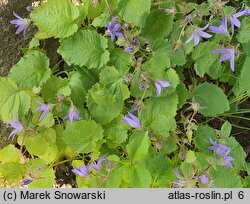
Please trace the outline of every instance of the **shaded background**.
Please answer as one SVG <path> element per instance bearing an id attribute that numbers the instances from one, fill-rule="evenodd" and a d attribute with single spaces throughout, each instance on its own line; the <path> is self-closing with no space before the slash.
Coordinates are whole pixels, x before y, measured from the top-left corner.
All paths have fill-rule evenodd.
<path id="1" fill-rule="evenodd" d="M 26 9 L 27 6 L 31 5 L 32 0 L 0 0 L 0 58 L 0 76 L 6 76 L 9 72 L 10 68 L 20 59 L 22 55 L 21 48 L 26 47 L 31 39 L 33 34 L 29 29 L 25 37 L 21 34 L 15 35 L 16 30 L 15 26 L 10 24 L 10 20 L 16 19 L 12 12 L 14 11 L 22 17 L 24 18 L 28 16 L 29 12 Z M 2 148 L 12 141 L 8 141 L 7 138 L 10 132 L 7 128 L 5 124 L 0 121 L 0 149 Z"/>

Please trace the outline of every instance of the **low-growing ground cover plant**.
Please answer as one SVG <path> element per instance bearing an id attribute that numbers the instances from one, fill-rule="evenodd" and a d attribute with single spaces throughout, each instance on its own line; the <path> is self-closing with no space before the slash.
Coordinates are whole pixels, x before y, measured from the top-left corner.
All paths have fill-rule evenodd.
<path id="1" fill-rule="evenodd" d="M 243 105 L 249 101 L 250 91 L 250 6 L 248 1 L 235 1 L 211 0 L 203 1 L 159 0 L 48 0 L 34 3 L 28 8 L 30 15 L 23 18 L 13 11 L 13 20 L 9 22 L 17 27 L 16 34 L 24 35 L 31 25 L 39 28 L 27 48 L 23 49 L 24 55 L 12 68 L 8 76 L 0 78 L 0 119 L 10 126 L 11 133 L 7 139 L 17 141 L 16 145 L 11 144 L 0 150 L 0 187 L 33 187 L 48 188 L 65 184 L 80 188 L 101 187 L 145 187 L 160 188 L 250 187 L 249 139 L 242 145 L 237 141 L 241 134 L 250 135 L 250 127 L 238 124 L 238 119 L 248 121 L 250 120 L 246 115 L 250 110 Z M 43 42 L 50 38 L 60 42 L 56 52 L 61 56 L 56 65 L 51 66 L 49 55 L 43 47 Z"/>

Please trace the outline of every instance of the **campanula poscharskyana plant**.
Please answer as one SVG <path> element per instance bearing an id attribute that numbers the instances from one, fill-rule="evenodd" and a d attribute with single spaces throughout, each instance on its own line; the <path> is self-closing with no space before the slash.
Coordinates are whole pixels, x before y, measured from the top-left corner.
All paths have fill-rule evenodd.
<path id="1" fill-rule="evenodd" d="M 43 104 L 41 101 L 36 99 L 37 103 L 38 103 L 42 106 L 39 106 L 36 110 L 36 112 L 42 112 L 41 117 L 40 115 L 39 121 L 40 121 L 52 110 L 52 106 L 50 105 Z"/>
<path id="2" fill-rule="evenodd" d="M 171 83 L 163 80 L 156 80 L 155 84 L 156 90 L 156 94 L 158 97 L 161 93 L 162 88 L 165 88 L 171 86 Z"/>
<path id="3" fill-rule="evenodd" d="M 86 177 L 91 175 L 90 174 L 89 170 L 90 170 L 89 166 L 82 165 L 78 168 L 73 168 L 72 171 L 73 173 L 78 175 L 82 177 Z"/>
<path id="4" fill-rule="evenodd" d="M 12 20 L 9 22 L 14 25 L 16 26 L 14 27 L 17 27 L 16 33 L 14 34 L 19 34 L 19 33 L 23 32 L 24 36 L 25 35 L 26 29 L 30 22 L 28 19 L 20 17 L 17 13 L 13 12 L 13 15 L 18 19 Z"/>
<path id="5" fill-rule="evenodd" d="M 168 187 L 185 188 L 207 188 L 211 187 L 236 188 L 249 187 L 250 177 L 242 174 L 249 165 L 248 143 L 241 145 L 238 139 L 245 138 L 247 132 L 246 123 L 240 123 L 247 118 L 245 114 L 250 112 L 247 103 L 249 98 L 250 54 L 249 21 L 250 9 L 249 0 L 236 1 L 208 0 L 210 1 L 168 0 L 122 0 L 118 1 L 98 0 L 48 0 L 36 2 L 27 8 L 29 16 L 25 17 L 14 12 L 15 20 L 11 20 L 7 29 L 16 26 L 14 33 L 24 33 L 32 22 L 32 32 L 24 39 L 32 39 L 23 50 L 23 54 L 13 66 L 7 76 L 0 78 L 0 120 L 12 127 L 6 138 L 11 139 L 19 137 L 6 147 L 1 148 L 1 139 L 5 140 L 5 135 L 0 130 L 0 188 L 17 187 L 51 188 L 66 184 L 81 188 L 164 188 Z M 20 120 L 14 118 L 17 112 Z"/>
<path id="6" fill-rule="evenodd" d="M 137 129 L 141 129 L 142 128 L 141 124 L 139 120 L 136 116 L 129 112 L 128 113 L 121 122 L 127 123 L 128 124 L 132 127 Z"/>
<path id="7" fill-rule="evenodd" d="M 126 47 L 125 48 L 124 50 L 129 53 L 133 52 L 134 50 L 134 46 L 130 45 Z"/>
<path id="8" fill-rule="evenodd" d="M 236 25 L 236 27 L 240 28 L 241 24 L 241 22 L 237 19 L 240 17 L 245 15 L 245 11 L 242 11 L 234 14 L 229 18 L 231 23 L 231 31 L 233 36 L 234 34 L 234 28 Z"/>
<path id="9" fill-rule="evenodd" d="M 14 128 L 10 134 L 8 138 L 8 139 L 12 138 L 12 140 L 14 139 L 17 133 L 22 131 L 24 127 L 23 126 L 18 119 L 18 117 L 16 117 L 16 121 L 10 120 L 10 126 L 8 127 Z"/>
<path id="10" fill-rule="evenodd" d="M 201 40 L 201 38 L 205 38 L 207 39 L 212 37 L 213 36 L 203 31 L 206 30 L 208 28 L 209 24 L 208 23 L 205 27 L 201 28 L 196 28 L 196 30 L 192 32 L 191 36 L 189 37 L 185 43 L 185 44 L 189 43 L 193 38 L 194 42 L 194 46 L 197 46 Z"/>
<path id="11" fill-rule="evenodd" d="M 225 48 L 223 45 L 222 49 L 218 49 L 211 51 L 215 54 L 222 54 L 222 56 L 220 58 L 220 62 L 222 62 L 228 60 L 230 61 L 230 67 L 233 72 L 234 72 L 235 67 L 235 63 L 234 60 L 236 55 L 235 48 L 233 47 L 229 48 Z"/>
<path id="12" fill-rule="evenodd" d="M 227 19 L 225 15 L 222 19 L 221 25 L 219 26 L 209 26 L 209 27 L 211 31 L 211 32 L 219 34 L 226 35 L 228 32 Z"/>
<path id="13" fill-rule="evenodd" d="M 107 159 L 103 156 L 101 156 L 96 163 L 94 160 L 92 160 L 94 164 L 90 165 L 89 169 L 90 168 L 94 168 L 95 170 L 99 170 L 101 167 L 103 161 L 107 161 Z"/>
<path id="14" fill-rule="evenodd" d="M 208 149 L 217 151 L 216 152 L 216 155 L 219 156 L 226 155 L 230 152 L 230 148 L 226 146 L 221 144 L 216 144 L 218 143 L 214 142 L 212 138 L 210 138 L 210 141 L 213 146 L 208 147 Z"/>
<path id="15" fill-rule="evenodd" d="M 118 23 L 116 22 L 118 21 L 117 18 L 113 17 L 111 22 L 106 24 L 106 26 L 107 30 L 111 37 L 111 40 L 114 41 L 116 36 L 119 37 L 125 36 L 122 34 L 124 33 L 119 32 L 119 30 L 121 27 L 122 26 Z"/>
<path id="16" fill-rule="evenodd" d="M 72 172 L 82 177 L 90 176 L 90 173 L 91 169 L 95 169 L 96 171 L 100 170 L 101 166 L 102 168 L 102 163 L 103 161 L 107 161 L 107 159 L 103 156 L 101 156 L 96 163 L 92 158 L 91 156 L 91 160 L 92 160 L 94 164 L 88 166 L 82 165 L 78 168 L 80 169 L 76 168 L 73 168 Z"/>
<path id="17" fill-rule="evenodd" d="M 232 163 L 235 159 L 233 157 L 226 155 L 223 157 L 223 163 L 225 167 L 226 171 L 229 167 L 232 168 Z"/>
<path id="18" fill-rule="evenodd" d="M 216 151 L 216 155 L 222 158 L 223 164 L 225 167 L 225 169 L 232 168 L 232 163 L 235 159 L 233 157 L 229 156 L 230 151 L 231 151 L 230 147 L 228 147 L 224 145 L 215 143 L 212 139 L 213 138 L 210 138 L 210 142 L 214 145 L 207 148 L 211 150 L 215 150 Z"/>
<path id="19" fill-rule="evenodd" d="M 69 120 L 71 124 L 76 120 L 81 120 L 81 117 L 78 112 L 76 107 L 73 105 L 72 105 L 70 109 L 68 114 L 64 117 L 64 119 L 69 118 Z"/>
<path id="20" fill-rule="evenodd" d="M 208 177 L 204 174 L 203 173 L 200 177 L 199 175 L 199 179 L 202 185 L 203 184 L 204 186 L 204 184 L 208 184 L 209 182 L 209 181 Z"/>

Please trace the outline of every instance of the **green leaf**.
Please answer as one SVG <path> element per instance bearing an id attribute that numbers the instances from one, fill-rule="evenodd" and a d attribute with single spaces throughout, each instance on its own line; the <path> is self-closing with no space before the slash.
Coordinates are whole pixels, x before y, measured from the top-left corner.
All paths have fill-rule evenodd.
<path id="1" fill-rule="evenodd" d="M 46 164 L 40 159 L 33 159 L 28 163 L 27 162 L 26 166 L 29 166 L 27 174 L 34 174 L 35 178 L 29 185 L 30 188 L 53 188 L 55 181 L 55 173 L 53 169 L 54 168 L 46 168 Z"/>
<path id="2" fill-rule="evenodd" d="M 176 126 L 175 121 L 175 117 L 177 109 L 178 99 L 177 95 L 173 94 L 170 95 L 166 97 L 156 98 L 150 98 L 145 101 L 144 106 L 145 107 L 141 113 L 139 117 L 144 127 L 147 127 L 155 133 L 159 135 L 163 135 L 165 136 L 169 135 L 169 131 L 174 130 Z"/>
<path id="3" fill-rule="evenodd" d="M 244 18 L 241 23 L 242 23 L 238 34 L 237 37 L 238 41 L 241 43 L 246 43 L 250 41 L 249 37 L 250 33 L 250 19 L 248 18 Z"/>
<path id="4" fill-rule="evenodd" d="M 194 165 L 189 163 L 183 162 L 182 162 L 180 166 L 179 173 L 185 177 L 186 178 L 192 178 L 194 174 L 194 173 L 196 170 L 194 169 Z M 185 187 L 190 187 L 187 185 L 191 185 L 192 187 L 192 184 L 188 184 L 188 182 Z"/>
<path id="5" fill-rule="evenodd" d="M 78 17 L 75 21 L 75 22 L 78 26 L 79 27 L 83 26 L 81 25 L 84 24 L 84 20 L 85 20 L 88 13 L 88 12 L 87 8 L 85 4 L 81 4 L 77 6 L 76 6 L 79 12 L 79 16 Z"/>
<path id="6" fill-rule="evenodd" d="M 16 82 L 19 87 L 27 87 L 40 86 L 46 82 L 50 76 L 51 72 L 49 68 L 49 61 L 46 55 L 43 53 L 39 51 L 32 51 L 23 57 L 18 63 L 14 65 L 10 71 L 9 78 Z"/>
<path id="7" fill-rule="evenodd" d="M 241 178 L 235 173 L 233 169 L 229 169 L 225 170 L 224 167 L 218 167 L 217 170 L 213 169 L 211 169 L 211 174 L 213 177 L 215 186 L 218 188 L 241 188 L 242 186 L 241 181 L 240 183 Z"/>
<path id="8" fill-rule="evenodd" d="M 174 69 L 171 68 L 169 69 L 165 72 L 163 80 L 164 79 L 166 81 L 170 82 L 171 84 L 171 86 L 167 88 L 167 94 L 171 94 L 171 93 L 175 92 L 176 88 L 180 82 L 179 77 L 179 76 Z"/>
<path id="9" fill-rule="evenodd" d="M 15 162 L 7 162 L 9 163 L 0 164 L 0 177 L 2 177 L 6 179 L 8 181 L 14 182 L 16 183 L 20 182 L 21 179 L 26 167 L 25 166 L 25 165 Z"/>
<path id="10" fill-rule="evenodd" d="M 146 19 L 146 18 L 150 12 L 151 0 L 123 0 L 119 2 L 118 7 L 119 11 L 119 15 L 122 16 L 123 20 L 127 22 L 127 23 L 131 23 L 135 25 L 140 27 L 144 27 Z"/>
<path id="11" fill-rule="evenodd" d="M 222 89 L 221 89 L 217 86 L 213 84 L 205 82 L 206 83 L 201 84 L 194 89 L 193 94 L 193 100 L 198 103 L 199 103 L 200 107 L 199 112 L 205 116 L 215 116 L 219 114 L 223 113 L 229 110 L 229 103 L 226 96 L 223 91 Z"/>
<path id="12" fill-rule="evenodd" d="M 47 142 L 45 137 L 44 139 L 44 136 L 40 134 L 35 134 L 37 135 L 33 135 L 26 137 L 25 138 L 25 146 L 27 150 L 28 150 L 30 154 L 33 154 L 37 156 L 41 156 L 46 153 L 47 147 Z"/>
<path id="13" fill-rule="evenodd" d="M 52 143 L 56 143 L 56 131 L 52 128 L 46 128 L 42 133 L 45 138 L 48 142 L 54 144 Z"/>
<path id="14" fill-rule="evenodd" d="M 116 101 L 116 99 L 114 95 L 112 95 L 108 89 L 103 87 L 104 86 L 98 83 L 96 83 L 88 93 L 87 96 L 87 104 L 90 111 L 91 116 L 99 123 L 102 124 L 106 124 L 110 122 L 115 118 L 122 112 L 123 106 L 123 102 L 121 101 Z"/>
<path id="15" fill-rule="evenodd" d="M 227 121 L 222 125 L 221 130 L 221 136 L 224 137 L 229 137 L 232 129 L 232 124 L 229 122 Z"/>
<path id="16" fill-rule="evenodd" d="M 202 43 L 197 46 L 192 53 L 192 59 L 196 62 L 194 66 L 196 72 L 199 76 L 203 77 L 206 72 L 208 71 L 211 66 L 219 56 L 215 54 L 211 51 L 220 47 L 219 44 L 209 41 L 206 42 Z"/>
<path id="17" fill-rule="evenodd" d="M 66 0 L 49 0 L 49 1 L 42 5 L 35 8 L 31 13 L 31 18 L 32 20 L 38 27 L 41 31 L 46 33 L 50 36 L 52 36 L 60 38 L 64 38 L 70 36 L 75 33 L 78 29 L 78 26 L 75 21 L 76 21 L 79 16 L 79 12 L 78 8 L 73 5 L 70 1 Z"/>
<path id="18" fill-rule="evenodd" d="M 9 123 L 10 118 L 11 119 L 15 119 L 17 115 L 22 116 L 27 113 L 30 107 L 30 103 L 31 99 L 30 95 L 25 91 L 23 90 L 19 90 L 14 82 L 8 78 L 1 78 L 0 76 L 0 112 L 1 118 L 5 123 Z"/>
<path id="19" fill-rule="evenodd" d="M 109 13 L 105 12 L 95 18 L 92 23 L 93 26 L 96 27 L 103 27 L 105 26 L 107 22 L 109 22 L 111 17 Z"/>
<path id="20" fill-rule="evenodd" d="M 29 46 L 30 50 L 31 48 L 35 48 L 40 46 L 40 39 L 39 39 L 35 37 L 33 37 L 31 41 L 29 42 Z"/>
<path id="21" fill-rule="evenodd" d="M 66 39 L 62 40 L 61 45 L 58 50 L 58 51 L 62 56 L 65 61 L 69 64 L 73 64 L 81 66 L 85 66 L 90 69 L 93 68 L 98 68 L 98 69 L 104 66 L 109 60 L 109 52 L 105 49 L 108 47 L 107 43 L 107 39 L 99 34 L 95 31 L 91 30 L 82 29 L 78 31 L 78 32 Z"/>
<path id="22" fill-rule="evenodd" d="M 181 80 L 179 85 L 178 83 L 178 86 L 176 88 L 176 92 L 175 92 L 178 96 L 178 109 L 179 109 L 184 105 L 186 104 L 188 97 L 189 92 L 188 91 L 185 85 Z"/>
<path id="23" fill-rule="evenodd" d="M 118 70 L 117 70 L 113 67 L 106 67 L 105 70 L 104 68 L 100 74 L 100 82 L 104 85 L 106 85 L 110 91 L 111 94 L 115 95 L 116 99 L 119 101 L 123 101 L 128 98 L 129 98 L 130 94 L 128 87 L 123 82 L 122 84 L 123 79 L 118 76 Z"/>
<path id="24" fill-rule="evenodd" d="M 72 124 L 67 123 L 66 129 L 64 133 L 64 140 L 67 145 L 73 150 L 79 153 L 88 153 L 94 151 L 97 145 L 97 142 L 103 138 L 103 130 L 101 126 L 94 121 L 93 120 L 87 121 L 88 120 L 83 120 L 81 121 L 76 121 Z"/>
<path id="25" fill-rule="evenodd" d="M 127 73 L 128 69 L 129 66 L 133 66 L 134 64 L 134 60 L 133 62 L 132 56 L 131 54 L 124 51 L 123 49 L 119 48 L 115 48 L 110 50 L 110 61 L 108 63 L 109 66 L 113 66 L 118 69 L 119 75 L 123 75 Z"/>
<path id="26" fill-rule="evenodd" d="M 247 57 L 250 57 L 250 40 L 248 43 L 244 43 L 242 44 L 242 48 L 244 51 Z"/>
<path id="27" fill-rule="evenodd" d="M 40 158 L 47 164 L 49 164 L 55 161 L 57 157 L 58 153 L 58 149 L 56 144 L 47 143 L 47 146 L 45 154 L 44 154 L 38 157 Z"/>
<path id="28" fill-rule="evenodd" d="M 127 144 L 126 149 L 128 153 L 128 157 L 134 161 L 139 161 L 145 157 L 147 155 L 149 146 L 150 146 L 150 140 L 149 142 L 148 132 L 137 131 L 131 135 L 130 138 L 128 145 Z"/>
<path id="29" fill-rule="evenodd" d="M 121 167 L 119 168 L 118 168 L 111 172 L 105 184 L 105 188 L 119 188 L 121 184 L 122 180 L 122 178 L 123 168 Z"/>
<path id="30" fill-rule="evenodd" d="M 85 67 L 78 67 L 77 65 L 76 70 L 77 68 L 77 72 L 79 72 L 81 76 L 81 81 L 83 88 L 87 91 L 92 88 L 93 85 L 99 81 L 99 70 L 91 69 L 90 70 Z"/>
<path id="31" fill-rule="evenodd" d="M 128 182 L 129 186 L 129 187 L 138 188 L 149 188 L 152 180 L 150 172 L 146 169 L 144 165 L 138 164 L 136 165 L 132 165 L 127 167 L 127 168 L 124 172 L 123 176 L 124 176 L 126 181 Z"/>
<path id="32" fill-rule="evenodd" d="M 240 93 L 248 92 L 247 93 L 249 97 L 250 95 L 250 85 L 249 81 L 250 75 L 250 71 L 249 67 L 250 61 L 250 57 L 247 57 L 242 68 L 242 69 L 239 80 L 239 85 Z"/>
<path id="33" fill-rule="evenodd" d="M 167 161 L 167 159 L 165 155 L 158 155 L 152 158 L 153 157 L 151 157 L 147 159 L 147 168 L 150 172 L 153 178 L 157 178 L 164 175 L 168 168 L 170 167 Z"/>
<path id="34" fill-rule="evenodd" d="M 202 151 L 200 152 L 196 152 L 197 162 L 197 166 L 198 172 L 202 172 L 206 171 L 207 167 L 208 164 L 212 161 L 214 161 L 210 158 L 212 158 L 213 153 L 210 149 L 210 154 L 205 154 L 207 153 Z"/>
<path id="35" fill-rule="evenodd" d="M 153 78 L 158 79 L 163 79 L 166 69 L 170 67 L 170 60 L 167 54 L 168 53 L 164 53 L 160 52 L 160 53 L 157 52 L 150 60 L 145 63 L 142 64 L 141 68 L 143 71 L 147 71 Z"/>
<path id="36" fill-rule="evenodd" d="M 245 183 L 244 188 L 250 188 L 250 176 L 247 176 L 245 179 Z"/>
<path id="37" fill-rule="evenodd" d="M 116 148 L 122 144 L 122 143 L 126 141 L 128 136 L 127 132 L 129 128 L 126 124 L 121 122 L 121 121 L 123 118 L 122 117 L 118 117 L 118 118 L 112 121 L 113 122 L 109 124 L 105 127 L 104 136 L 105 134 L 106 144 L 107 144 L 109 148 Z"/>
<path id="38" fill-rule="evenodd" d="M 162 40 L 158 40 L 153 42 L 153 49 L 157 52 L 161 52 L 166 54 L 170 60 L 171 66 L 171 67 L 180 66 L 184 65 L 186 62 L 186 55 L 184 50 L 182 47 L 178 47 L 180 48 L 176 50 L 173 49 L 174 45 L 174 43 L 169 41 Z"/>
<path id="39" fill-rule="evenodd" d="M 230 147 L 231 151 L 230 150 L 229 156 L 233 157 L 235 159 L 233 163 L 233 166 L 239 170 L 243 170 L 246 169 L 246 162 L 245 160 L 247 155 L 246 154 L 243 148 L 237 141 L 234 137 L 228 137 L 224 139 L 226 140 L 225 141 L 226 145 Z"/>
<path id="40" fill-rule="evenodd" d="M 42 87 L 41 91 L 43 98 L 49 101 L 50 102 L 55 102 L 56 99 L 57 101 L 57 95 L 62 94 L 65 96 L 69 96 L 71 93 L 70 84 L 69 86 L 69 81 L 67 78 L 63 78 L 54 76 L 52 76 Z"/>
<path id="41" fill-rule="evenodd" d="M 71 88 L 71 95 L 70 95 L 73 102 L 77 107 L 81 107 L 84 103 L 87 92 L 85 89 L 83 84 L 84 84 L 83 78 L 79 72 L 72 72 L 72 74 L 70 76 L 69 84 Z"/>
<path id="42" fill-rule="evenodd" d="M 9 145 L 0 150 L 0 160 L 2 163 L 11 162 L 18 162 L 20 159 L 21 155 L 22 155 L 20 150 L 16 148 L 15 147 L 13 144 L 9 144 Z"/>
<path id="43" fill-rule="evenodd" d="M 99 2 L 95 5 L 94 5 L 92 0 L 85 0 L 84 3 L 86 3 L 87 8 L 88 12 L 88 17 L 92 18 L 92 19 L 98 16 L 103 12 L 106 7 L 106 5 L 104 1 L 101 1 Z"/>
<path id="44" fill-rule="evenodd" d="M 217 135 L 215 130 L 207 125 L 199 125 L 195 133 L 194 142 L 196 147 L 205 152 L 209 152 L 212 151 L 207 148 L 210 146 L 211 146 L 210 139 L 211 137 L 214 141 L 217 137 Z"/>
<path id="45" fill-rule="evenodd" d="M 188 150 L 190 151 L 187 151 L 185 159 L 185 162 L 188 163 L 192 164 L 193 163 L 197 160 L 197 158 L 194 151 Z"/>
<path id="46" fill-rule="evenodd" d="M 164 138 L 164 142 L 161 145 L 162 149 L 160 150 L 166 154 L 169 154 L 174 151 L 178 149 L 177 143 L 178 143 L 177 137 L 174 135 L 170 134 L 168 137 Z"/>
<path id="47" fill-rule="evenodd" d="M 143 36 L 148 39 L 152 41 L 167 37 L 171 31 L 173 26 L 173 16 L 171 15 L 167 15 L 167 13 L 163 11 L 161 11 L 157 9 L 158 10 L 152 10 L 148 16 L 146 20 L 145 26 L 142 31 Z"/>
<path id="48" fill-rule="evenodd" d="M 210 67 L 207 71 L 207 74 L 213 79 L 219 79 L 223 74 L 225 70 L 225 67 L 227 66 L 223 66 L 219 60 L 216 60 Z"/>

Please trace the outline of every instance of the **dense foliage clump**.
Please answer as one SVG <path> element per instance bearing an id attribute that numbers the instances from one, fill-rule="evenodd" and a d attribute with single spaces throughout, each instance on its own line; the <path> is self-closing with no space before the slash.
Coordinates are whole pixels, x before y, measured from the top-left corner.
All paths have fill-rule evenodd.
<path id="1" fill-rule="evenodd" d="M 27 48 L 23 49 L 24 55 L 12 68 L 8 76 L 0 78 L 0 118 L 12 129 L 8 139 L 17 139 L 17 146 L 10 145 L 0 150 L 0 187 L 18 187 L 23 186 L 49 188 L 59 184 L 70 184 L 75 187 L 223 187 L 250 187 L 250 165 L 246 161 L 247 153 L 232 134 L 232 129 L 238 128 L 237 135 L 250 129 L 235 123 L 235 118 L 250 120 L 241 114 L 249 113 L 250 109 L 240 107 L 250 97 L 250 11 L 248 1 L 232 3 L 219 0 L 198 1 L 168 0 L 48 0 L 34 3 L 28 8 L 30 15 L 26 18 L 20 17 L 15 11 L 11 23 L 17 27 L 16 34 L 25 34 L 29 26 L 36 26 L 38 30 Z M 51 66 L 49 53 L 43 48 L 43 43 L 49 38 L 59 42 L 56 54 L 60 55 L 60 59 L 55 65 Z"/>

